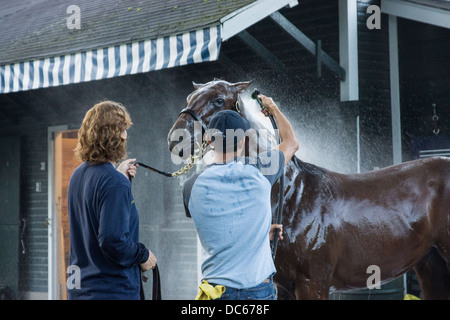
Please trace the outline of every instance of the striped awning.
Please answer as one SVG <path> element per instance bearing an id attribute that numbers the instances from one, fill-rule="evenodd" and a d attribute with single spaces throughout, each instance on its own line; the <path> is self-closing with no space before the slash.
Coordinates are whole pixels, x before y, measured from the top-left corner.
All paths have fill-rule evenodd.
<path id="1" fill-rule="evenodd" d="M 221 40 L 221 26 L 217 25 L 176 35 L 162 37 L 154 39 L 113 46 L 30 61 L 21 62 L 0 66 L 0 94 L 78 83 L 152 71 L 190 64 L 217 60 L 219 55 Z"/>

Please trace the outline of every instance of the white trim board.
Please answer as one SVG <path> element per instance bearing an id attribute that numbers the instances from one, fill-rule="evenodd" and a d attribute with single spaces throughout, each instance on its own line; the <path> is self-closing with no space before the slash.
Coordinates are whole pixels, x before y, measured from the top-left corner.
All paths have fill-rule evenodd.
<path id="1" fill-rule="evenodd" d="M 381 0 L 381 12 L 399 17 L 417 21 L 445 28 L 450 28 L 450 11 L 438 8 L 402 0 Z"/>
<path id="2" fill-rule="evenodd" d="M 358 40 L 357 29 L 358 25 L 357 16 L 357 0 L 339 0 L 339 47 L 340 65 L 346 72 L 346 79 L 340 83 L 340 93 L 341 101 L 359 101 L 359 79 L 358 56 Z"/>
<path id="3" fill-rule="evenodd" d="M 222 28 L 221 35 L 222 41 L 225 41 L 270 15 L 286 6 L 292 7 L 298 4 L 298 1 L 288 0 L 261 0 L 252 3 L 222 18 L 220 21 Z"/>

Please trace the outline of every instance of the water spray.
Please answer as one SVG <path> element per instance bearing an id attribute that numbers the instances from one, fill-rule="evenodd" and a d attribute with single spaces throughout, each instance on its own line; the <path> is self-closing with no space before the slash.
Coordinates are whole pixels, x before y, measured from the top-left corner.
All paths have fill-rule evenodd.
<path id="1" fill-rule="evenodd" d="M 262 102 L 258 97 L 258 95 L 262 94 L 260 92 L 257 88 L 255 88 L 251 95 L 251 98 L 257 101 L 257 102 L 263 111 L 265 108 Z M 275 132 L 276 134 L 278 127 L 272 115 L 270 114 L 269 113 L 269 118 L 271 122 Z M 281 143 L 280 137 L 278 137 L 278 142 Z"/>

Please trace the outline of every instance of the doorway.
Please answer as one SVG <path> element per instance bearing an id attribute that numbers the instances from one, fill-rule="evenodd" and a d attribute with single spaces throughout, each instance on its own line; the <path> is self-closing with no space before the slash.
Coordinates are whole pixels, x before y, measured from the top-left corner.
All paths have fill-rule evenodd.
<path id="1" fill-rule="evenodd" d="M 49 173 L 53 176 L 48 180 L 51 181 L 51 196 L 49 218 L 49 222 L 51 226 L 49 235 L 51 250 L 49 250 L 49 266 L 53 266 L 49 270 L 49 298 L 55 300 L 67 300 L 67 292 L 66 287 L 67 275 L 66 271 L 69 264 L 70 239 L 69 234 L 68 207 L 68 188 L 70 179 L 73 172 L 81 163 L 75 156 L 74 151 L 78 140 L 77 138 L 78 130 L 55 130 L 51 136 L 51 150 L 50 154 L 51 158 L 51 169 Z"/>

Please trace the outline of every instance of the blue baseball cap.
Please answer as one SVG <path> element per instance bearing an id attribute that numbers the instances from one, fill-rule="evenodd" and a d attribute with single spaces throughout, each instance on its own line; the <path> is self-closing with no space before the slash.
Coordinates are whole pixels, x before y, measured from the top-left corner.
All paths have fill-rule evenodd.
<path id="1" fill-rule="evenodd" d="M 217 129 L 221 134 L 223 138 L 223 150 L 226 150 L 226 146 L 234 145 L 234 151 L 237 151 L 238 144 L 243 137 L 246 131 L 250 129 L 250 125 L 249 121 L 241 116 L 238 112 L 231 110 L 224 110 L 215 114 L 211 119 L 209 125 L 209 129 Z M 233 139 L 226 139 L 227 130 L 233 130 Z M 212 137 L 216 137 L 218 135 L 213 133 Z M 238 131 L 240 129 L 243 131 Z"/>
<path id="2" fill-rule="evenodd" d="M 209 124 L 209 128 L 216 129 L 220 131 L 225 135 L 226 129 L 235 129 L 233 130 L 241 129 L 245 132 L 250 128 L 250 124 L 248 120 L 242 117 L 238 112 L 231 110 L 222 110 L 214 115 L 211 119 Z"/>

